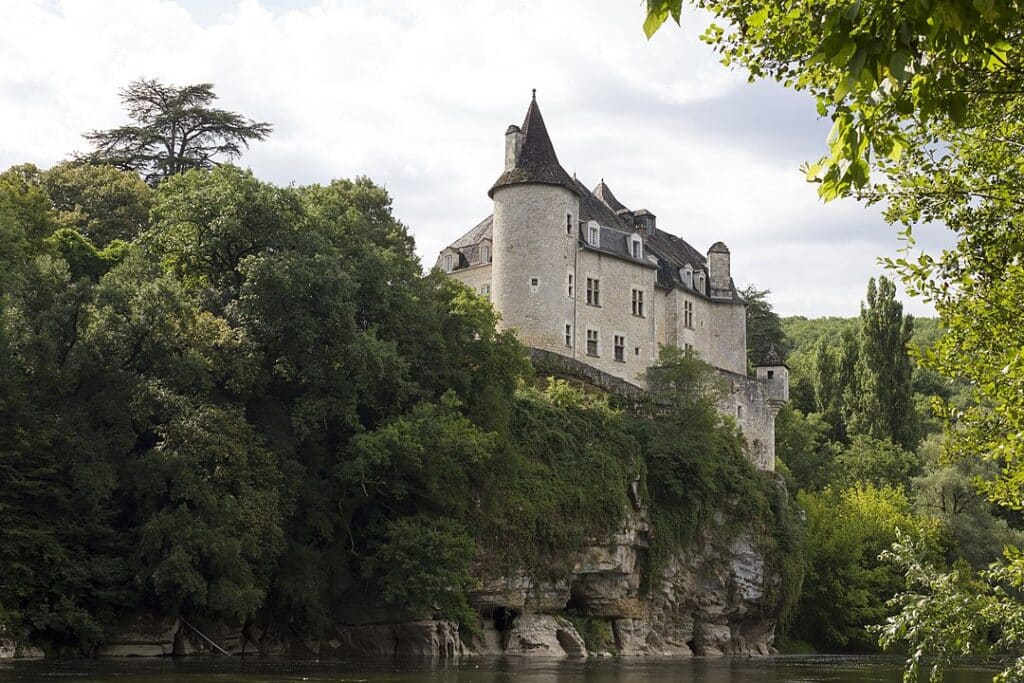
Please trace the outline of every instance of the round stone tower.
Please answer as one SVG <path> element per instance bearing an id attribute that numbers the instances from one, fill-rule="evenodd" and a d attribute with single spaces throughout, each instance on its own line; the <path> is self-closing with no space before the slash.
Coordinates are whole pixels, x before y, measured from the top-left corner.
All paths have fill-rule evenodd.
<path id="1" fill-rule="evenodd" d="M 574 306 L 579 283 L 569 281 L 574 272 L 579 230 L 579 194 L 575 182 L 559 164 L 534 95 L 521 127 L 510 126 L 506 134 L 505 170 L 488 193 L 494 202 L 491 301 L 501 316 L 501 327 L 514 328 L 524 345 L 571 356 L 576 345 Z"/>

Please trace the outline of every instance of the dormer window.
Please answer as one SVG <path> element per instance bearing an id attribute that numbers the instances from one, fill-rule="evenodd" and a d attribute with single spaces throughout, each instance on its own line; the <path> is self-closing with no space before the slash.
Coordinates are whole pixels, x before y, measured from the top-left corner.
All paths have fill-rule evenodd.
<path id="1" fill-rule="evenodd" d="M 481 247 L 481 263 L 489 263 L 491 259 L 490 246 L 485 242 Z"/>
<path id="2" fill-rule="evenodd" d="M 703 272 L 699 272 L 697 276 L 697 288 L 701 293 L 705 293 L 705 277 Z"/>
<path id="3" fill-rule="evenodd" d="M 447 272 L 452 272 L 454 265 L 454 255 L 450 253 L 444 255 L 444 270 Z"/>
<path id="4" fill-rule="evenodd" d="M 686 287 L 691 288 L 693 287 L 693 272 L 691 267 L 687 265 L 684 268 L 680 269 L 680 276 L 683 283 Z"/>
<path id="5" fill-rule="evenodd" d="M 632 255 L 634 259 L 642 259 L 643 253 L 643 245 L 642 241 L 638 238 L 634 237 L 631 243 L 631 249 Z"/>
<path id="6" fill-rule="evenodd" d="M 591 223 L 588 227 L 588 243 L 593 246 L 599 246 L 600 240 L 600 231 L 599 226 L 595 223 Z"/>

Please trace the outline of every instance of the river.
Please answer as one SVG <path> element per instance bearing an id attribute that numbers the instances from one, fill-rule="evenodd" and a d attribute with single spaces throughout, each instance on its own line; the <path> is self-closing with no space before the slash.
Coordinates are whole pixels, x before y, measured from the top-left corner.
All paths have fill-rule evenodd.
<path id="1" fill-rule="evenodd" d="M 281 683 L 312 681 L 347 683 L 627 683 L 745 683 L 755 681 L 783 683 L 901 682 L 901 661 L 896 658 L 857 656 L 781 656 L 768 658 L 639 659 L 572 661 L 472 658 L 456 663 L 356 660 L 326 662 L 253 659 L 112 660 L 100 661 L 24 661 L 0 663 L 0 683 L 72 681 L 76 683 Z M 987 683 L 997 671 L 991 668 L 965 667 L 948 673 L 946 683 Z"/>

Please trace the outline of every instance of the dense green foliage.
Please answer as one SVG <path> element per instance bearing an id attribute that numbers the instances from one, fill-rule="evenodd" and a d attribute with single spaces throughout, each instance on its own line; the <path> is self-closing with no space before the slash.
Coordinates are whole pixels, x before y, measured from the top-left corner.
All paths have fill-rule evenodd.
<path id="1" fill-rule="evenodd" d="M 852 194 L 884 206 L 886 220 L 902 227 L 908 253 L 887 263 L 901 276 L 909 292 L 933 303 L 948 332 L 921 357 L 923 367 L 970 387 L 970 401 L 949 404 L 944 416 L 950 428 L 947 449 L 952 458 L 995 463 L 984 486 L 990 498 L 1017 515 L 1024 497 L 1024 371 L 1019 350 L 1024 346 L 1024 270 L 1020 264 L 1024 187 L 1024 169 L 1019 162 L 1024 138 L 1024 8 L 1018 0 L 971 2 L 928 0 L 894 5 L 883 0 L 817 0 L 799 3 L 778 3 L 765 0 L 694 0 L 691 4 L 710 10 L 726 27 L 712 26 L 704 36 L 723 53 L 725 63 L 745 66 L 752 78 L 765 76 L 816 96 L 819 112 L 834 119 L 829 155 L 806 169 L 825 199 Z M 957 611 L 947 589 L 960 581 L 956 572 L 946 575 L 907 558 L 903 551 L 897 554 L 922 592 L 899 602 L 901 627 L 888 633 L 887 642 L 903 641 L 915 652 L 914 663 L 929 655 L 943 663 L 953 654 L 991 651 L 983 610 L 977 610 L 979 628 L 970 628 L 970 611 Z M 956 244 L 939 254 L 913 254 L 914 231 L 942 224 L 954 233 Z M 680 20 L 682 0 L 649 0 L 646 27 L 649 35 L 669 17 Z M 1019 626 L 995 640 L 996 644 L 1019 658 Z M 1020 611 L 1015 593 L 998 591 L 991 596 L 1008 615 Z M 955 614 L 962 632 L 948 641 L 932 637 Z M 1019 575 L 1024 568 L 1020 553 L 1008 553 L 1007 576 Z M 1009 676 L 1019 678 L 1024 659 L 1018 659 Z"/>
<path id="2" fill-rule="evenodd" d="M 477 577 L 526 574 L 542 579 L 565 578 L 583 546 L 616 530 L 630 506 L 642 501 L 651 511 L 655 540 L 646 575 L 656 576 L 659 562 L 722 512 L 733 530 L 747 527 L 785 580 L 777 597 L 781 606 L 794 603 L 800 578 L 800 529 L 784 491 L 748 463 L 738 429 L 714 410 L 706 365 L 670 349 L 655 374 L 664 380 L 657 401 L 639 411 L 614 408 L 607 397 L 552 380 L 536 389 L 527 356 L 511 334 L 496 330 L 497 316 L 487 301 L 441 273 L 422 274 L 409 233 L 392 217 L 388 194 L 366 179 L 303 187 L 276 188 L 231 165 L 172 175 L 153 190 L 128 173 L 97 165 L 59 166 L 47 171 L 18 166 L 0 176 L 0 427 L 0 618 L 10 631 L 58 649 L 91 652 L 126 618 L 141 613 L 269 626 L 316 637 L 329 630 L 340 607 L 384 607 L 413 619 L 434 615 L 476 628 L 467 595 Z"/>
<path id="3" fill-rule="evenodd" d="M 873 649 L 876 636 L 867 628 L 881 623 L 889 613 L 888 601 L 905 588 L 904 571 L 878 559 L 881 552 L 897 541 L 899 529 L 929 560 L 982 568 L 999 556 L 1004 545 L 1020 540 L 1019 519 L 1005 519 L 977 490 L 976 479 L 991 479 L 993 471 L 948 461 L 944 449 L 945 440 L 931 414 L 931 402 L 940 399 L 962 401 L 963 386 L 942 380 L 914 360 L 912 349 L 927 350 L 941 338 L 942 328 L 935 319 L 915 319 L 913 337 L 890 303 L 880 304 L 877 288 L 873 307 L 870 295 L 859 318 L 788 318 L 780 321 L 790 343 L 791 383 L 806 383 L 812 397 L 807 412 L 793 405 L 784 407 L 775 421 L 778 463 L 807 518 L 806 565 L 802 596 L 785 635 L 823 650 L 864 651 Z M 876 394 L 870 413 L 857 415 L 866 403 L 858 379 L 869 377 L 870 368 L 862 364 L 862 345 L 875 343 L 873 366 L 888 368 L 884 376 L 902 373 L 903 393 Z M 863 424 L 892 425 L 880 417 L 887 401 L 909 407 L 911 414 L 903 423 L 917 425 L 917 433 L 928 435 L 914 450 L 895 442 L 891 430 L 876 431 L 882 439 L 860 431 Z M 877 322 L 884 315 L 890 321 L 885 326 Z"/>
<path id="4" fill-rule="evenodd" d="M 781 319 L 774 312 L 769 298 L 770 290 L 760 290 L 751 285 L 742 290 L 740 294 L 746 303 L 747 345 L 748 366 L 755 367 L 765 361 L 772 350 L 783 360 L 788 356 L 790 349 L 790 342 L 782 327 Z"/>

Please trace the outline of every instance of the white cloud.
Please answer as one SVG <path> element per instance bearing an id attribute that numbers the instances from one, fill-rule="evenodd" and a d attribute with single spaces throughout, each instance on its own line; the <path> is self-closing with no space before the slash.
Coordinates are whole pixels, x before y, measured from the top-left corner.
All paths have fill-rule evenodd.
<path id="1" fill-rule="evenodd" d="M 122 121 L 116 90 L 141 75 L 176 83 L 213 81 L 224 106 L 275 124 L 275 133 L 241 159 L 260 176 L 279 183 L 306 183 L 364 174 L 387 186 L 394 196 L 396 213 L 412 229 L 425 262 L 431 264 L 438 250 L 491 211 L 485 192 L 501 170 L 504 128 L 521 119 L 534 86 L 563 165 L 591 185 L 603 176 L 627 205 L 652 209 L 662 225 L 683 235 L 701 250 L 720 238 L 732 248 L 736 279 L 772 289 L 780 312 L 813 315 L 855 313 L 868 276 L 880 272 L 874 257 L 895 252 L 895 234 L 872 212 L 847 202 L 822 206 L 796 169 L 795 160 L 818 154 L 824 139 L 810 104 L 783 91 L 750 88 L 741 74 L 722 69 L 713 53 L 696 39 L 703 22 L 688 16 L 683 30 L 668 26 L 649 43 L 641 34 L 642 3 L 585 0 L 424 3 L 408 0 L 385 3 L 325 0 L 295 8 L 276 0 L 210 3 L 199 0 L 108 0 L 104 2 L 5 0 L 0 11 L 0 166 L 29 161 L 46 166 L 85 146 L 79 133 Z M 724 106 L 728 116 L 699 114 Z"/>

